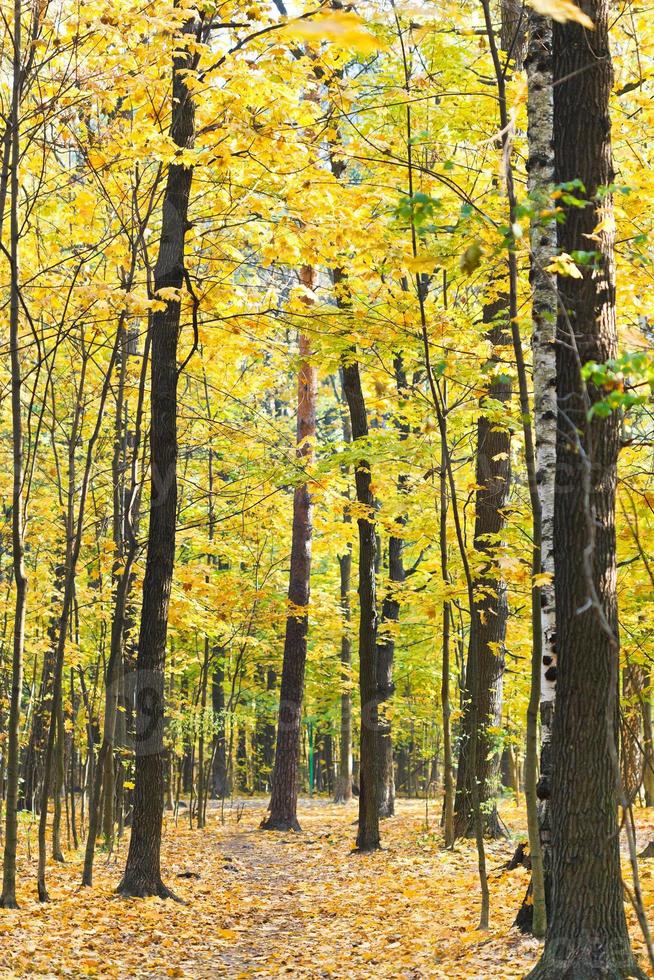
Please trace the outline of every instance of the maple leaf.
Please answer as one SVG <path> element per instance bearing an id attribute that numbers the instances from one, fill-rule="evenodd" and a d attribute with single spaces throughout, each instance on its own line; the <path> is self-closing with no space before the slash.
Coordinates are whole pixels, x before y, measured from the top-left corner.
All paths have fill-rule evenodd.
<path id="1" fill-rule="evenodd" d="M 530 6 L 540 14 L 546 17 L 549 17 L 561 23 L 568 21 L 572 21 L 576 22 L 590 30 L 594 29 L 594 24 L 590 17 L 585 13 L 571 0 L 527 0 Z"/>
<path id="2" fill-rule="evenodd" d="M 386 45 L 368 30 L 363 20 L 352 11 L 337 11 L 331 14 L 311 19 L 292 21 L 284 28 L 283 33 L 295 39 L 319 42 L 328 41 L 361 54 L 370 54 L 381 49 Z"/>

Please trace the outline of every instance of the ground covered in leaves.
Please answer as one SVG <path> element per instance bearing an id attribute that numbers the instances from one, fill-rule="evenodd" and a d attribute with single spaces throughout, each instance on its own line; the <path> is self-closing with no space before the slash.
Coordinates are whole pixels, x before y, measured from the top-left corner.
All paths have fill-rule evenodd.
<path id="1" fill-rule="evenodd" d="M 207 830 L 189 830 L 182 813 L 176 827 L 171 815 L 166 818 L 163 859 L 167 882 L 186 903 L 124 900 L 113 894 L 126 854 L 126 840 L 112 857 L 98 853 L 95 888 L 79 890 L 82 854 L 69 853 L 67 863 L 48 867 L 51 902 L 42 906 L 35 900 L 35 854 L 21 854 L 20 910 L 0 912 L 0 977 L 25 976 L 139 978 L 262 978 L 287 976 L 301 978 L 407 978 L 522 978 L 538 956 L 539 944 L 510 928 L 527 882 L 526 870 L 502 871 L 524 829 L 524 813 L 506 806 L 502 814 L 514 838 L 488 845 L 492 908 L 490 932 L 477 932 L 478 892 L 474 846 L 460 841 L 453 852 L 443 852 L 435 810 L 426 817 L 424 802 L 398 801 L 398 815 L 383 825 L 384 851 L 366 857 L 352 853 L 356 804 L 344 807 L 317 800 L 304 801 L 300 808 L 301 836 L 259 831 L 266 801 L 257 800 L 210 811 Z M 642 882 L 649 909 L 654 911 L 654 860 L 642 861 Z M 639 821 L 639 846 L 654 838 L 654 814 Z M 644 951 L 629 909 L 635 945 L 644 963 Z"/>

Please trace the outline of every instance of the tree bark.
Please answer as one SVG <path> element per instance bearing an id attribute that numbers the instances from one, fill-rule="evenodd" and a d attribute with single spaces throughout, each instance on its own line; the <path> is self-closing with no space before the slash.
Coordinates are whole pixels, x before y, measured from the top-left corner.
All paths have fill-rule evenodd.
<path id="1" fill-rule="evenodd" d="M 390 718 L 385 715 L 383 705 L 394 693 L 393 671 L 395 648 L 395 636 L 391 629 L 399 622 L 400 602 L 396 588 L 404 582 L 405 576 L 403 561 L 403 538 L 391 534 L 388 545 L 389 555 L 388 576 L 389 580 L 381 611 L 381 629 L 387 624 L 391 626 L 377 643 L 377 687 L 379 708 L 378 721 L 378 735 L 379 816 L 383 819 L 393 817 L 395 810 L 395 792 L 393 747 Z"/>
<path id="2" fill-rule="evenodd" d="M 620 425 L 619 413 L 588 419 L 590 408 L 604 393 L 583 385 L 580 368 L 590 360 L 603 363 L 617 354 L 613 215 L 611 196 L 605 190 L 613 180 L 609 107 L 612 70 L 608 39 L 609 0 L 583 0 L 580 7 L 595 23 L 592 31 L 572 22 L 554 25 L 553 42 L 554 88 L 554 137 L 557 183 L 581 180 L 584 186 L 571 191 L 586 205 L 567 207 L 558 235 L 560 251 L 587 250 L 590 235 L 598 255 L 593 268 L 585 267 L 581 278 L 559 277 L 561 311 L 557 325 L 557 393 L 559 410 L 554 527 L 556 642 L 558 658 L 557 699 L 552 738 L 552 899 L 548 933 L 541 961 L 530 974 L 531 980 L 642 977 L 631 951 L 624 910 L 617 821 L 617 740 L 618 664 L 615 534 L 615 502 Z"/>
<path id="3" fill-rule="evenodd" d="M 135 897 L 158 896 L 164 898 L 173 896 L 161 878 L 160 860 L 166 756 L 163 740 L 164 696 L 164 671 L 170 594 L 174 567 L 177 505 L 177 388 L 179 372 L 177 358 L 181 305 L 179 299 L 167 299 L 165 310 L 153 312 L 151 326 L 151 494 L 146 565 L 138 649 L 135 705 L 136 753 L 134 804 L 130 844 L 124 875 L 117 889 L 121 894 Z M 189 202 L 192 179 L 192 166 L 170 163 L 163 200 L 161 238 L 154 273 L 154 292 L 165 289 L 181 290 L 185 274 L 185 238 L 188 227 Z M 195 102 L 186 85 L 187 73 L 196 66 L 196 56 L 184 49 L 174 56 L 173 76 L 171 138 L 180 151 L 193 147 L 195 131 Z M 184 35 L 199 36 L 198 22 L 194 18 L 184 25 Z"/>
<path id="4" fill-rule="evenodd" d="M 351 613 L 350 600 L 350 590 L 352 559 L 352 547 L 348 545 L 344 554 L 338 556 L 340 587 L 340 606 L 343 619 L 341 637 L 340 663 L 342 688 L 340 698 L 340 721 L 339 764 L 338 777 L 336 785 L 335 802 L 340 803 L 350 802 L 352 795 L 353 767 L 352 748 L 352 703 L 350 685 L 351 681 L 352 647 L 350 632 Z"/>
<path id="5" fill-rule="evenodd" d="M 541 584 L 541 628 L 542 660 L 540 686 L 540 773 L 536 789 L 546 904 L 549 909 L 551 888 L 550 875 L 551 827 L 549 801 L 551 790 L 551 737 L 556 691 L 556 671 L 554 569 L 554 511 L 557 419 L 555 334 L 558 305 L 555 280 L 547 270 L 556 252 L 556 221 L 542 214 L 551 211 L 554 180 L 552 57 L 552 22 L 530 9 L 528 15 L 529 38 L 526 65 L 528 92 L 529 193 L 534 212 L 531 223 L 532 346 L 535 417 L 537 481 L 541 510 L 541 571 L 550 577 Z M 524 932 L 532 932 L 533 922 L 532 887 L 530 883 L 514 924 Z"/>
<path id="6" fill-rule="evenodd" d="M 395 652 L 395 628 L 399 622 L 400 610 L 399 592 L 405 580 L 403 557 L 404 542 L 402 534 L 407 518 L 405 513 L 401 513 L 396 520 L 397 534 L 391 534 L 388 545 L 388 583 L 382 604 L 380 630 L 382 636 L 377 645 L 377 668 L 379 711 L 378 723 L 379 795 L 379 809 L 382 820 L 393 816 L 395 811 L 395 791 L 393 745 L 391 734 L 391 722 L 384 710 L 384 706 L 394 693 L 393 671 Z M 399 396 L 406 388 L 406 375 L 401 354 L 396 354 L 394 358 L 394 370 Z M 401 442 L 407 439 L 410 429 L 405 420 L 397 419 L 396 424 Z M 405 474 L 400 474 L 396 483 L 400 500 L 406 493 L 407 478 Z"/>
<path id="7" fill-rule="evenodd" d="M 216 798 L 223 799 L 231 794 L 228 777 L 225 715 L 224 668 L 225 652 L 223 648 L 219 646 L 214 651 L 214 668 L 212 678 L 212 707 L 217 727 L 213 751 L 212 796 Z"/>
<path id="8" fill-rule="evenodd" d="M 474 836 L 471 780 L 475 778 L 479 788 L 480 805 L 484 811 L 484 832 L 496 838 L 501 832 L 496 806 L 491 802 L 496 795 L 499 766 L 499 754 L 488 728 L 500 724 L 504 662 L 504 646 L 508 612 L 506 589 L 495 567 L 494 556 L 505 522 L 504 509 L 507 503 L 510 480 L 510 431 L 491 415 L 481 414 L 477 424 L 476 507 L 474 548 L 482 563 L 475 582 L 475 612 L 472 616 L 463 700 L 462 736 L 460 746 L 455 803 L 454 832 L 456 837 Z M 488 367 L 490 376 L 487 397 L 498 403 L 507 404 L 511 397 L 511 382 L 502 372 L 496 348 L 506 341 L 506 297 L 502 296 L 484 308 L 484 321 L 488 326 L 487 335 L 493 349 Z M 476 714 L 479 724 L 475 774 L 470 773 L 469 750 L 475 713 L 472 709 L 476 691 L 478 698 Z"/>
<path id="9" fill-rule="evenodd" d="M 307 645 L 313 508 L 308 481 L 295 488 L 293 506 L 293 530 L 288 599 L 289 603 L 282 670 L 276 746 L 269 814 L 261 826 L 268 830 L 300 830 L 297 814 L 298 780 L 298 765 Z M 298 376 L 297 451 L 299 466 L 303 469 L 311 462 L 316 428 L 317 370 L 310 362 L 310 342 L 306 336 L 300 335 L 300 364 Z M 314 270 L 304 266 L 301 272 L 301 282 L 308 288 L 314 288 Z"/>
<path id="10" fill-rule="evenodd" d="M 23 661 L 27 583 L 24 558 L 24 511 L 23 507 L 24 445 L 21 398 L 23 385 L 20 353 L 19 220 L 18 206 L 20 145 L 19 119 L 21 58 L 21 0 L 15 0 L 13 35 L 13 71 L 11 113 L 10 207 L 11 241 L 10 320 L 9 324 L 10 344 L 13 468 L 12 479 L 12 547 L 13 569 L 16 591 L 13 632 L 13 648 L 10 708 L 8 730 L 4 860 L 3 858 L 3 884 L 0 905 L 4 908 L 16 908 L 16 877 L 17 821 L 20 757 L 20 718 L 23 676 Z"/>
<path id="11" fill-rule="evenodd" d="M 361 705 L 359 808 L 358 830 L 356 847 L 364 852 L 380 848 L 379 821 L 378 711 L 376 577 L 376 540 L 374 520 L 374 498 L 371 487 L 372 481 L 370 464 L 363 458 L 357 461 L 355 468 L 356 499 L 362 512 L 357 519 L 359 539 L 359 583 L 358 587 L 360 608 L 359 635 L 359 686 Z M 342 369 L 343 387 L 349 410 L 353 443 L 368 436 L 367 414 L 358 364 L 350 355 L 344 358 Z M 334 270 L 334 283 L 337 290 L 346 288 L 342 270 Z"/>

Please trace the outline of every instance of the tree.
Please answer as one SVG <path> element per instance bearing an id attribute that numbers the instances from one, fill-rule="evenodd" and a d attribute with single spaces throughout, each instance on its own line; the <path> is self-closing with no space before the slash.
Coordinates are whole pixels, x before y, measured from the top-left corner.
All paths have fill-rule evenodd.
<path id="1" fill-rule="evenodd" d="M 378 707 L 376 578 L 376 557 L 377 547 L 374 520 L 374 502 L 371 467 L 363 455 L 355 464 L 356 499 L 359 506 L 359 515 L 357 519 L 359 543 L 359 574 L 358 583 L 359 605 L 359 687 L 361 706 L 358 834 L 356 841 L 357 847 L 362 853 L 380 848 L 379 822 Z M 368 435 L 368 421 L 359 365 L 351 351 L 344 355 L 342 369 L 343 388 L 349 411 L 353 445 L 365 440 Z M 347 311 L 347 280 L 341 269 L 335 269 L 334 283 L 340 308 Z"/>
<path id="2" fill-rule="evenodd" d="M 571 196 L 559 232 L 559 248 L 567 255 L 586 250 L 590 235 L 597 253 L 579 276 L 559 277 L 561 311 L 557 326 L 557 394 L 559 410 L 554 527 L 557 676 L 557 702 L 553 728 L 552 791 L 551 917 L 542 959 L 530 975 L 532 980 L 595 977 L 618 978 L 642 976 L 631 951 L 624 911 L 617 822 L 617 732 L 618 664 L 615 514 L 616 474 L 620 432 L 620 415 L 596 410 L 604 391 L 584 382 L 584 365 L 591 361 L 603 363 L 615 355 L 617 348 L 613 212 L 610 188 L 613 178 L 609 100 L 613 77 L 608 38 L 609 0 L 587 0 L 582 5 L 585 21 L 554 24 L 553 45 L 554 107 L 554 141 L 557 183 L 569 187 Z"/>
<path id="3" fill-rule="evenodd" d="M 16 907 L 16 876 L 17 816 L 20 760 L 19 752 L 20 716 L 23 679 L 23 661 L 27 588 L 24 531 L 24 442 L 22 396 L 23 386 L 20 347 L 20 312 L 19 253 L 20 239 L 19 216 L 19 194 L 21 62 L 21 21 L 22 13 L 20 0 L 16 0 L 14 7 L 13 36 L 13 68 L 10 131 L 11 147 L 9 174 L 11 240 L 10 255 L 10 342 L 13 466 L 12 505 L 12 539 L 13 569 L 16 591 L 13 632 L 13 651 L 11 681 L 11 696 L 8 737 L 5 838 L 2 893 L 0 903 L 4 909 Z"/>
<path id="4" fill-rule="evenodd" d="M 311 462 L 316 428 L 317 372 L 311 361 L 310 340 L 301 333 L 297 402 L 297 445 L 298 465 L 302 467 L 303 481 L 295 488 L 293 502 L 293 524 L 286 628 L 280 692 L 280 702 L 269 814 L 261 826 L 269 830 L 301 830 L 297 819 L 298 765 L 307 646 L 308 614 L 310 590 L 312 523 L 312 500 L 305 467 Z M 314 270 L 306 265 L 301 271 L 301 282 L 308 291 L 314 289 Z"/>
<path id="5" fill-rule="evenodd" d="M 177 508 L 177 387 L 180 370 L 177 360 L 181 307 L 179 293 L 185 281 L 185 239 L 189 226 L 188 217 L 193 168 L 185 163 L 170 163 L 162 203 L 162 222 L 158 256 L 154 271 L 154 294 L 165 306 L 151 314 L 151 454 L 150 503 L 147 553 L 138 648 L 135 701 L 136 761 L 132 830 L 126 867 L 117 891 L 128 897 L 175 897 L 162 881 L 160 863 L 166 757 L 163 741 L 164 698 L 164 672 L 170 595 L 175 559 Z M 192 44 L 175 53 L 173 64 L 171 138 L 181 152 L 193 146 L 195 134 L 195 101 L 186 82 L 198 63 Z M 200 38 L 201 23 L 194 17 L 185 23 L 179 44 Z"/>
<path id="6" fill-rule="evenodd" d="M 481 401 L 481 414 L 477 423 L 476 472 L 476 496 L 474 544 L 478 565 L 474 599 L 476 609 L 471 621 L 463 700 L 462 736 L 459 754 L 454 820 L 454 836 L 471 836 L 475 833 L 470 782 L 474 779 L 479 787 L 480 803 L 484 808 L 485 831 L 496 838 L 502 834 L 495 802 L 500 753 L 494 745 L 493 728 L 497 729 L 501 720 L 504 649 L 508 611 L 506 588 L 497 571 L 494 556 L 505 522 L 505 509 L 509 493 L 511 435 L 497 409 L 510 401 L 512 388 L 510 379 L 502 364 L 501 346 L 509 341 L 506 335 L 506 296 L 500 296 L 496 301 L 485 305 L 483 315 L 491 352 L 487 367 L 488 393 Z M 469 759 L 470 741 L 477 737 L 476 764 L 472 772 Z M 486 398 L 492 407 L 490 411 L 483 409 Z M 473 725 L 478 725 L 478 733 L 473 732 Z"/>
<path id="7" fill-rule="evenodd" d="M 541 604 L 540 731 L 540 772 L 537 784 L 539 834 L 542 854 L 545 901 L 549 904 L 550 884 L 549 868 L 551 833 L 549 803 L 551 788 L 551 736 L 556 690 L 555 604 L 554 587 L 554 511 L 557 415 L 556 390 L 556 354 L 555 339 L 558 302 L 555 282 L 549 268 L 556 251 L 556 222 L 552 212 L 552 196 L 554 181 L 552 57 L 552 21 L 530 8 L 528 15 L 528 50 L 525 64 L 528 90 L 528 175 L 532 213 L 530 233 L 532 304 L 532 343 L 537 482 L 540 505 L 542 583 L 540 587 Z M 534 906 L 531 881 L 516 919 L 516 925 L 524 931 L 532 931 Z"/>

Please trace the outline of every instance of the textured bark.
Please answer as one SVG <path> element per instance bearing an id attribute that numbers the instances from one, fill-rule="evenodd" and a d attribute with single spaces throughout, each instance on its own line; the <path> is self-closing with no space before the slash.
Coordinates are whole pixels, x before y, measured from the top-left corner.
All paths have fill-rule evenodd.
<path id="1" fill-rule="evenodd" d="M 384 714 L 383 705 L 394 693 L 393 668 L 395 649 L 395 637 L 393 631 L 387 631 L 377 643 L 377 686 L 379 707 L 378 724 L 378 750 L 379 810 L 380 818 L 385 819 L 394 815 L 395 802 L 394 765 L 390 718 Z M 381 616 L 381 630 L 389 623 L 391 628 L 399 622 L 400 605 L 397 589 L 404 581 L 405 575 L 403 563 L 403 538 L 391 534 L 388 546 L 388 571 L 389 583 L 382 603 Z"/>
<path id="2" fill-rule="evenodd" d="M 374 521 L 374 500 L 370 464 L 363 458 L 356 462 L 355 477 L 357 501 L 363 511 L 357 520 L 359 539 L 359 579 L 358 588 L 360 608 L 359 633 L 359 686 L 361 705 L 359 784 L 359 810 L 357 848 L 361 851 L 371 851 L 380 848 L 379 821 L 377 643 L 376 580 L 375 574 L 376 556 L 376 539 Z M 368 436 L 368 421 L 358 362 L 346 357 L 342 366 L 343 386 L 349 410 L 353 443 Z M 334 282 L 337 289 L 344 286 L 343 272 L 334 269 Z"/>
<path id="3" fill-rule="evenodd" d="M 617 342 L 611 198 L 597 191 L 613 181 L 609 108 L 612 74 L 608 37 L 609 0 L 583 0 L 580 7 L 594 20 L 594 32 L 571 22 L 553 25 L 554 131 L 557 183 L 580 179 L 586 188 L 578 196 L 592 202 L 583 207 L 568 207 L 558 237 L 562 252 L 587 249 L 588 236 L 602 223 L 594 245 L 599 254 L 595 269 L 585 269 L 582 278 L 559 278 L 562 311 L 557 326 L 557 393 L 559 410 L 555 499 L 556 639 L 558 658 L 557 701 L 552 740 L 552 899 L 548 933 L 542 959 L 529 976 L 560 980 L 641 976 L 630 948 L 623 903 L 616 801 L 616 764 L 618 656 L 615 539 L 615 501 L 620 425 L 619 414 L 587 421 L 588 405 L 603 393 L 583 390 L 579 365 L 591 360 L 602 363 L 616 354 Z"/>
<path id="4" fill-rule="evenodd" d="M 527 44 L 527 11 L 523 0 L 502 0 L 501 21 L 501 47 L 515 63 L 518 69 L 522 67 Z"/>
<path id="5" fill-rule="evenodd" d="M 213 750 L 212 797 L 222 799 L 230 795 L 227 761 L 227 747 L 225 717 L 224 669 L 225 650 L 219 647 L 214 651 L 214 667 L 212 679 L 212 707 L 217 726 Z"/>
<path id="6" fill-rule="evenodd" d="M 288 598 L 289 602 L 280 690 L 280 702 L 269 814 L 261 826 L 269 830 L 300 830 L 297 814 L 298 780 L 298 765 L 307 645 L 313 507 L 308 482 L 296 487 L 294 494 L 292 544 Z M 310 361 L 310 341 L 301 334 L 297 403 L 297 453 L 299 464 L 304 469 L 311 461 L 316 427 L 317 371 Z M 314 273 L 311 267 L 303 267 L 300 280 L 308 288 L 314 288 Z"/>
<path id="7" fill-rule="evenodd" d="M 352 559 L 351 547 L 348 546 L 344 554 L 338 557 L 340 578 L 340 606 L 343 619 L 340 656 L 342 690 L 340 697 L 340 718 L 339 767 L 336 787 L 335 802 L 345 803 L 352 799 L 353 765 L 352 752 L 352 703 L 350 687 L 351 680 L 352 648 L 350 632 L 351 611 L 350 604 L 350 590 Z"/>
<path id="8" fill-rule="evenodd" d="M 541 214 L 551 208 L 551 194 L 554 181 L 552 55 L 552 22 L 529 9 L 529 42 L 526 66 L 528 92 L 529 192 L 534 212 L 531 228 L 532 339 L 537 481 L 541 509 L 542 571 L 551 577 L 541 585 L 541 607 L 542 661 L 540 691 L 540 774 L 537 786 L 539 830 L 543 862 L 546 902 L 549 907 L 551 886 L 549 873 L 551 834 L 549 799 L 551 792 L 551 737 L 556 691 L 556 671 L 554 569 L 554 509 L 557 419 L 555 342 L 557 309 L 556 284 L 547 269 L 556 251 L 556 221 Z M 532 931 L 533 907 L 530 883 L 515 923 L 524 932 Z"/>
<path id="9" fill-rule="evenodd" d="M 128 897 L 172 896 L 161 877 L 160 860 L 166 757 L 163 741 L 164 697 L 164 676 L 169 604 L 174 565 L 177 506 L 177 397 L 178 372 L 177 356 L 181 303 L 171 298 L 164 309 L 153 313 L 151 327 L 151 490 L 147 553 L 138 648 L 135 706 L 136 758 L 132 830 L 126 868 L 117 890 Z M 181 289 L 184 281 L 185 238 L 187 230 L 192 168 L 179 164 L 170 164 L 163 198 L 161 235 L 154 275 L 154 292 L 166 288 Z M 193 146 L 195 127 L 195 103 L 187 88 L 185 75 L 194 65 L 194 57 L 183 49 L 174 56 L 171 135 L 173 142 L 182 150 Z M 197 35 L 197 21 L 185 24 L 184 33 Z"/>
<path id="10" fill-rule="evenodd" d="M 482 413 L 477 423 L 476 508 L 474 539 L 475 550 L 483 559 L 483 565 L 475 583 L 475 600 L 476 615 L 472 615 L 463 699 L 462 733 L 460 746 L 455 803 L 454 831 L 457 838 L 474 834 L 471 781 L 475 777 L 479 788 L 480 804 L 484 810 L 485 832 L 495 837 L 501 833 L 495 805 L 487 806 L 496 794 L 500 756 L 487 729 L 501 723 L 502 685 L 504 666 L 504 646 L 508 611 L 505 586 L 495 568 L 494 554 L 505 523 L 504 508 L 507 502 L 510 479 L 510 431 Z M 489 327 L 487 334 L 493 349 L 506 341 L 506 298 L 502 297 L 484 308 L 484 321 Z M 490 379 L 487 397 L 506 404 L 511 399 L 511 383 L 501 371 L 494 349 L 489 364 Z M 469 751 L 475 714 L 479 723 L 477 738 L 475 775 L 470 772 Z"/>

